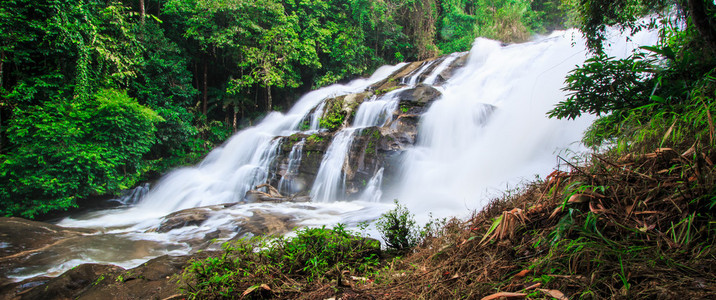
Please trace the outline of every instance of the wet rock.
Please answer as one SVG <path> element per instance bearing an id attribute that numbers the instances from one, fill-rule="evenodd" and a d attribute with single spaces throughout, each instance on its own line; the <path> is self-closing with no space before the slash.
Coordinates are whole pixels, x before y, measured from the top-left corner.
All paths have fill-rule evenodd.
<path id="1" fill-rule="evenodd" d="M 234 240 L 248 236 L 269 235 L 279 235 L 287 233 L 295 227 L 295 224 L 292 217 L 288 215 L 273 213 L 269 213 L 259 210 L 254 210 L 252 216 L 241 221 L 237 228 L 237 234 L 230 240 Z"/>
<path id="2" fill-rule="evenodd" d="M 361 130 L 357 133 L 347 155 L 347 159 L 350 163 L 344 164 L 347 196 L 355 195 L 362 191 L 370 180 L 378 171 L 383 165 L 383 153 L 380 152 L 380 141 L 384 137 L 379 127 L 370 127 Z"/>
<path id="3" fill-rule="evenodd" d="M 345 126 L 351 122 L 358 108 L 362 102 L 369 99 L 373 96 L 373 92 L 369 91 L 366 92 L 344 95 L 325 100 L 325 106 L 323 115 L 321 117 L 321 127 L 331 132 L 334 132 Z"/>
<path id="4" fill-rule="evenodd" d="M 317 174 L 326 151 L 329 146 L 334 134 L 329 132 L 323 132 L 310 135 L 300 133 L 294 134 L 288 137 L 283 137 L 281 143 L 281 148 L 278 155 L 271 166 L 269 175 L 270 183 L 273 187 L 277 188 L 282 177 L 286 175 L 288 170 L 290 152 L 297 143 L 304 141 L 304 145 L 301 154 L 301 161 L 295 174 L 291 174 L 292 185 L 294 189 L 292 195 L 306 195 Z M 302 200 L 292 200 L 296 202 Z"/>
<path id="5" fill-rule="evenodd" d="M 374 91 L 378 95 L 386 93 L 393 90 L 401 84 L 401 79 L 411 73 L 415 71 L 422 65 L 423 61 L 417 62 L 410 63 L 395 72 L 389 76 L 385 79 L 378 82 L 370 86 L 368 89 Z"/>
<path id="6" fill-rule="evenodd" d="M 420 116 L 413 114 L 402 114 L 392 121 L 384 132 L 384 138 L 382 138 L 379 144 L 379 151 L 401 151 L 410 146 L 414 145 L 416 141 L 418 132 L 418 124 Z"/>
<path id="7" fill-rule="evenodd" d="M 248 202 L 269 202 L 273 203 L 292 202 L 309 202 L 311 197 L 305 196 L 293 196 L 273 195 L 263 192 L 255 190 L 249 190 L 245 196 Z"/>
<path id="8" fill-rule="evenodd" d="M 11 283 L 13 281 L 5 277 L 14 270 L 23 266 L 26 261 L 39 253 L 52 249 L 70 241 L 96 232 L 95 230 L 83 229 L 67 228 L 51 224 L 12 217 L 9 218 L 3 217 L 0 220 L 0 285 Z"/>
<path id="9" fill-rule="evenodd" d="M 55 278 L 50 279 L 46 283 L 21 292 L 17 293 L 15 299 L 75 299 L 86 290 L 94 285 L 100 284 L 108 278 L 110 274 L 117 273 L 125 270 L 120 267 L 112 265 L 90 264 L 83 264 L 72 269 Z M 114 298 L 105 294 L 103 299 L 111 299 Z M 88 300 L 93 298 L 84 298 Z"/>
<path id="10" fill-rule="evenodd" d="M 370 86 L 369 89 L 375 91 L 378 95 L 387 93 L 388 92 L 394 90 L 401 85 L 405 85 L 404 80 L 408 77 L 413 73 L 421 68 L 426 64 L 431 62 L 443 58 L 441 57 L 435 57 L 420 61 L 411 63 L 402 68 L 391 75 L 389 77 Z M 425 74 L 429 74 L 430 70 L 426 70 Z M 437 66 L 432 66 L 431 69 L 435 67 Z"/>
<path id="11" fill-rule="evenodd" d="M 457 71 L 466 65 L 469 57 L 467 51 L 454 61 L 444 70 L 438 74 L 437 79 L 436 77 L 435 85 L 441 85 L 454 76 Z"/>
<path id="12" fill-rule="evenodd" d="M 441 93 L 436 89 L 429 85 L 421 84 L 413 88 L 400 92 L 399 97 L 402 105 L 407 104 L 413 106 L 426 106 L 441 96 Z"/>
<path id="13" fill-rule="evenodd" d="M 41 276 L 31 278 L 24 280 L 20 282 L 15 282 L 9 281 L 0 283 L 0 300 L 17 299 L 20 294 L 30 289 L 38 286 L 43 285 L 50 281 L 53 278 Z"/>
<path id="14" fill-rule="evenodd" d="M 22 256 L 50 246 L 63 240 L 69 238 L 93 233 L 97 230 L 68 228 L 41 222 L 34 221 L 13 217 L 2 217 L 0 220 L 0 262 L 11 257 Z"/>
<path id="15" fill-rule="evenodd" d="M 53 278 L 41 285 L 10 295 L 6 295 L 6 299 L 86 299 L 90 300 L 119 299 L 179 299 L 184 298 L 180 293 L 180 275 L 183 269 L 188 266 L 190 259 L 203 259 L 211 255 L 218 255 L 217 252 L 207 251 L 190 256 L 162 256 L 151 260 L 135 268 L 127 270 L 112 265 L 84 264 L 64 273 L 57 278 Z"/>
<path id="16" fill-rule="evenodd" d="M 219 207 L 211 208 L 213 207 L 200 207 L 196 208 L 186 209 L 172 213 L 164 217 L 164 220 L 156 231 L 164 233 L 176 229 L 188 226 L 198 226 L 200 225 L 209 218 L 211 212 L 218 209 Z"/>

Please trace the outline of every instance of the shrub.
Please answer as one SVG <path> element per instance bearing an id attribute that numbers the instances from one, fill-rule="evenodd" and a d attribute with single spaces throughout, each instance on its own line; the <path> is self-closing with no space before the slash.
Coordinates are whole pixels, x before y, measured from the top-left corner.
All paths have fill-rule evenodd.
<path id="1" fill-rule="evenodd" d="M 142 166 L 142 157 L 155 142 L 155 124 L 163 120 L 153 110 L 139 104 L 124 91 L 109 89 L 96 93 L 92 99 L 72 99 L 58 96 L 41 104 L 16 108 L 13 113 L 15 118 L 10 121 L 7 136 L 13 147 L 7 154 L 0 156 L 0 208 L 4 215 L 20 215 L 31 218 L 39 214 L 75 206 L 76 199 L 89 196 L 114 192 L 133 185 Z"/>
<path id="2" fill-rule="evenodd" d="M 407 208 L 395 200 L 395 208 L 381 215 L 376 224 L 377 229 L 379 230 L 385 242 L 388 247 L 399 252 L 405 252 L 418 244 L 419 236 L 413 214 L 410 213 Z"/>
<path id="3" fill-rule="evenodd" d="M 339 224 L 331 229 L 323 228 L 307 228 L 298 230 L 295 237 L 274 239 L 256 238 L 249 240 L 241 240 L 224 245 L 224 253 L 219 257 L 212 257 L 202 260 L 196 260 L 184 271 L 183 278 L 185 284 L 183 288 L 192 299 L 235 298 L 240 294 L 246 295 L 250 294 L 261 297 L 270 290 L 276 293 L 282 290 L 301 292 L 296 283 L 307 284 L 337 279 L 345 273 L 360 275 L 374 272 L 379 263 L 380 245 L 377 241 L 356 236 Z"/>

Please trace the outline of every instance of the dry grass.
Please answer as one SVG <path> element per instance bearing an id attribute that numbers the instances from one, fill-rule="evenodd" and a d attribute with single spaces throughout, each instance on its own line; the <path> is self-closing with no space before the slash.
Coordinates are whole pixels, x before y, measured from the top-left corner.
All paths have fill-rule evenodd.
<path id="1" fill-rule="evenodd" d="M 411 255 L 393 264 L 370 284 L 358 285 L 351 291 L 364 298 L 377 299 L 477 299 L 492 295 L 510 298 L 577 298 L 600 299 L 608 298 L 635 299 L 709 298 L 716 296 L 716 252 L 714 248 L 716 228 L 713 206 L 716 202 L 714 163 L 716 159 L 712 151 L 702 151 L 695 146 L 684 152 L 664 148 L 639 157 L 606 158 L 595 154 L 589 167 L 572 167 L 569 172 L 554 172 L 545 181 L 532 184 L 520 194 L 496 200 L 466 222 L 452 220 L 444 227 L 442 235 L 427 241 Z"/>

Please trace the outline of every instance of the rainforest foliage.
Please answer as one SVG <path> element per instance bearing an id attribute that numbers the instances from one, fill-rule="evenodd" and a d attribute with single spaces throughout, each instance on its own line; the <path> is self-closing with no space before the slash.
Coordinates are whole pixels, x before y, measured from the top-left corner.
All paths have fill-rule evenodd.
<path id="1" fill-rule="evenodd" d="M 608 151 L 589 153 L 584 166 L 566 160 L 568 171 L 557 170 L 544 179 L 527 185 L 524 190 L 493 201 L 467 221 L 452 219 L 427 235 L 419 234 L 411 215 L 400 204 L 375 222 L 387 245 L 406 257 L 397 258 L 383 253 L 365 269 L 365 259 L 356 261 L 354 255 L 345 255 L 345 264 L 335 267 L 334 262 L 320 264 L 334 270 L 318 276 L 302 274 L 316 265 L 307 261 L 293 269 L 235 266 L 237 261 L 259 261 L 268 255 L 244 250 L 240 259 L 233 260 L 236 251 L 230 245 L 223 256 L 196 262 L 184 273 L 190 298 L 235 298 L 241 293 L 259 298 L 296 299 L 354 298 L 359 299 L 494 299 L 511 297 L 529 299 L 606 299 L 713 298 L 716 287 L 714 274 L 716 263 L 716 176 L 715 121 L 716 73 L 716 6 L 712 0 L 580 0 L 576 6 L 581 28 L 593 56 L 566 77 L 568 97 L 548 114 L 553 117 L 572 119 L 586 113 L 600 115 L 584 138 L 588 145 L 606 146 Z M 660 39 L 656 45 L 642 47 L 624 60 L 606 56 L 607 25 L 631 31 L 657 30 Z M 300 232 L 296 241 L 305 252 L 323 250 L 324 245 L 301 241 L 306 232 Z M 333 239 L 331 249 L 348 249 L 357 242 Z M 332 236 L 331 230 L 317 229 L 313 234 Z M 232 272 L 215 271 L 221 267 Z"/>
<path id="2" fill-rule="evenodd" d="M 235 131 L 270 111 L 289 107 L 298 96 L 309 89 L 367 74 L 381 64 L 423 59 L 451 51 L 467 51 L 476 36 L 485 36 L 511 42 L 525 40 L 528 36 L 564 26 L 563 12 L 570 7 L 556 0 L 529 1 L 525 0 L 221 0 L 80 0 L 0 0 L 0 210 L 2 214 L 32 217 L 55 210 L 76 206 L 76 201 L 90 196 L 114 193 L 175 166 L 192 163 Z"/>
<path id="3" fill-rule="evenodd" d="M 591 146 L 616 145 L 615 151 L 622 153 L 626 151 L 643 151 L 660 147 L 682 147 L 697 144 L 704 146 L 714 146 L 714 124 L 716 84 L 716 6 L 713 1 L 697 0 L 629 0 L 609 1 L 583 0 L 580 5 L 581 29 L 594 56 L 568 75 L 566 89 L 570 96 L 550 112 L 550 116 L 561 118 L 574 118 L 584 113 L 596 114 L 601 116 L 592 126 L 585 136 L 585 141 Z M 649 29 L 659 31 L 659 40 L 656 45 L 642 47 L 626 59 L 617 59 L 606 55 L 604 51 L 607 25 L 634 32 Z"/>

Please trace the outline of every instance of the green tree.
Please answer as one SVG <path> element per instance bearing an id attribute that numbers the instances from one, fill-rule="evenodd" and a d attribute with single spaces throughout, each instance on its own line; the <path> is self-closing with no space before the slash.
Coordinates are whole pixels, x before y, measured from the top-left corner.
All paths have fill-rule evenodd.
<path id="1" fill-rule="evenodd" d="M 716 12 L 712 1 L 690 0 L 686 1 L 636 0 L 602 1 L 584 0 L 578 3 L 582 30 L 588 46 L 596 56 L 571 72 L 567 79 L 568 98 L 559 104 L 549 113 L 552 117 L 573 118 L 585 112 L 606 115 L 597 120 L 590 129 L 585 139 L 589 144 L 598 145 L 606 141 L 617 144 L 620 150 L 645 150 L 663 146 L 667 142 L 673 142 L 676 146 L 691 145 L 697 140 L 706 143 L 714 144 L 712 115 L 716 112 L 712 104 L 715 88 L 713 74 L 716 67 L 715 50 L 709 31 L 713 30 L 712 24 L 716 23 Z M 651 28 L 659 29 L 660 39 L 658 45 L 643 47 L 640 51 L 625 59 L 614 59 L 603 54 L 604 46 L 608 25 L 624 30 L 636 31 Z M 680 9 L 681 21 L 668 17 L 658 18 L 654 14 L 670 15 L 669 10 L 674 8 Z M 653 16 L 646 21 L 642 17 Z"/>
<path id="2" fill-rule="evenodd" d="M 0 209 L 7 215 L 19 215 L 31 217 L 57 209 L 64 209 L 75 206 L 78 198 L 106 193 L 132 186 L 142 166 L 142 157 L 154 142 L 155 123 L 162 120 L 155 112 L 138 104 L 123 91 L 110 89 L 101 91 L 89 99 L 81 101 L 59 94 L 41 104 L 14 109 L 14 117 L 9 125 L 8 138 L 16 147 L 0 162 L 0 199 Z"/>

